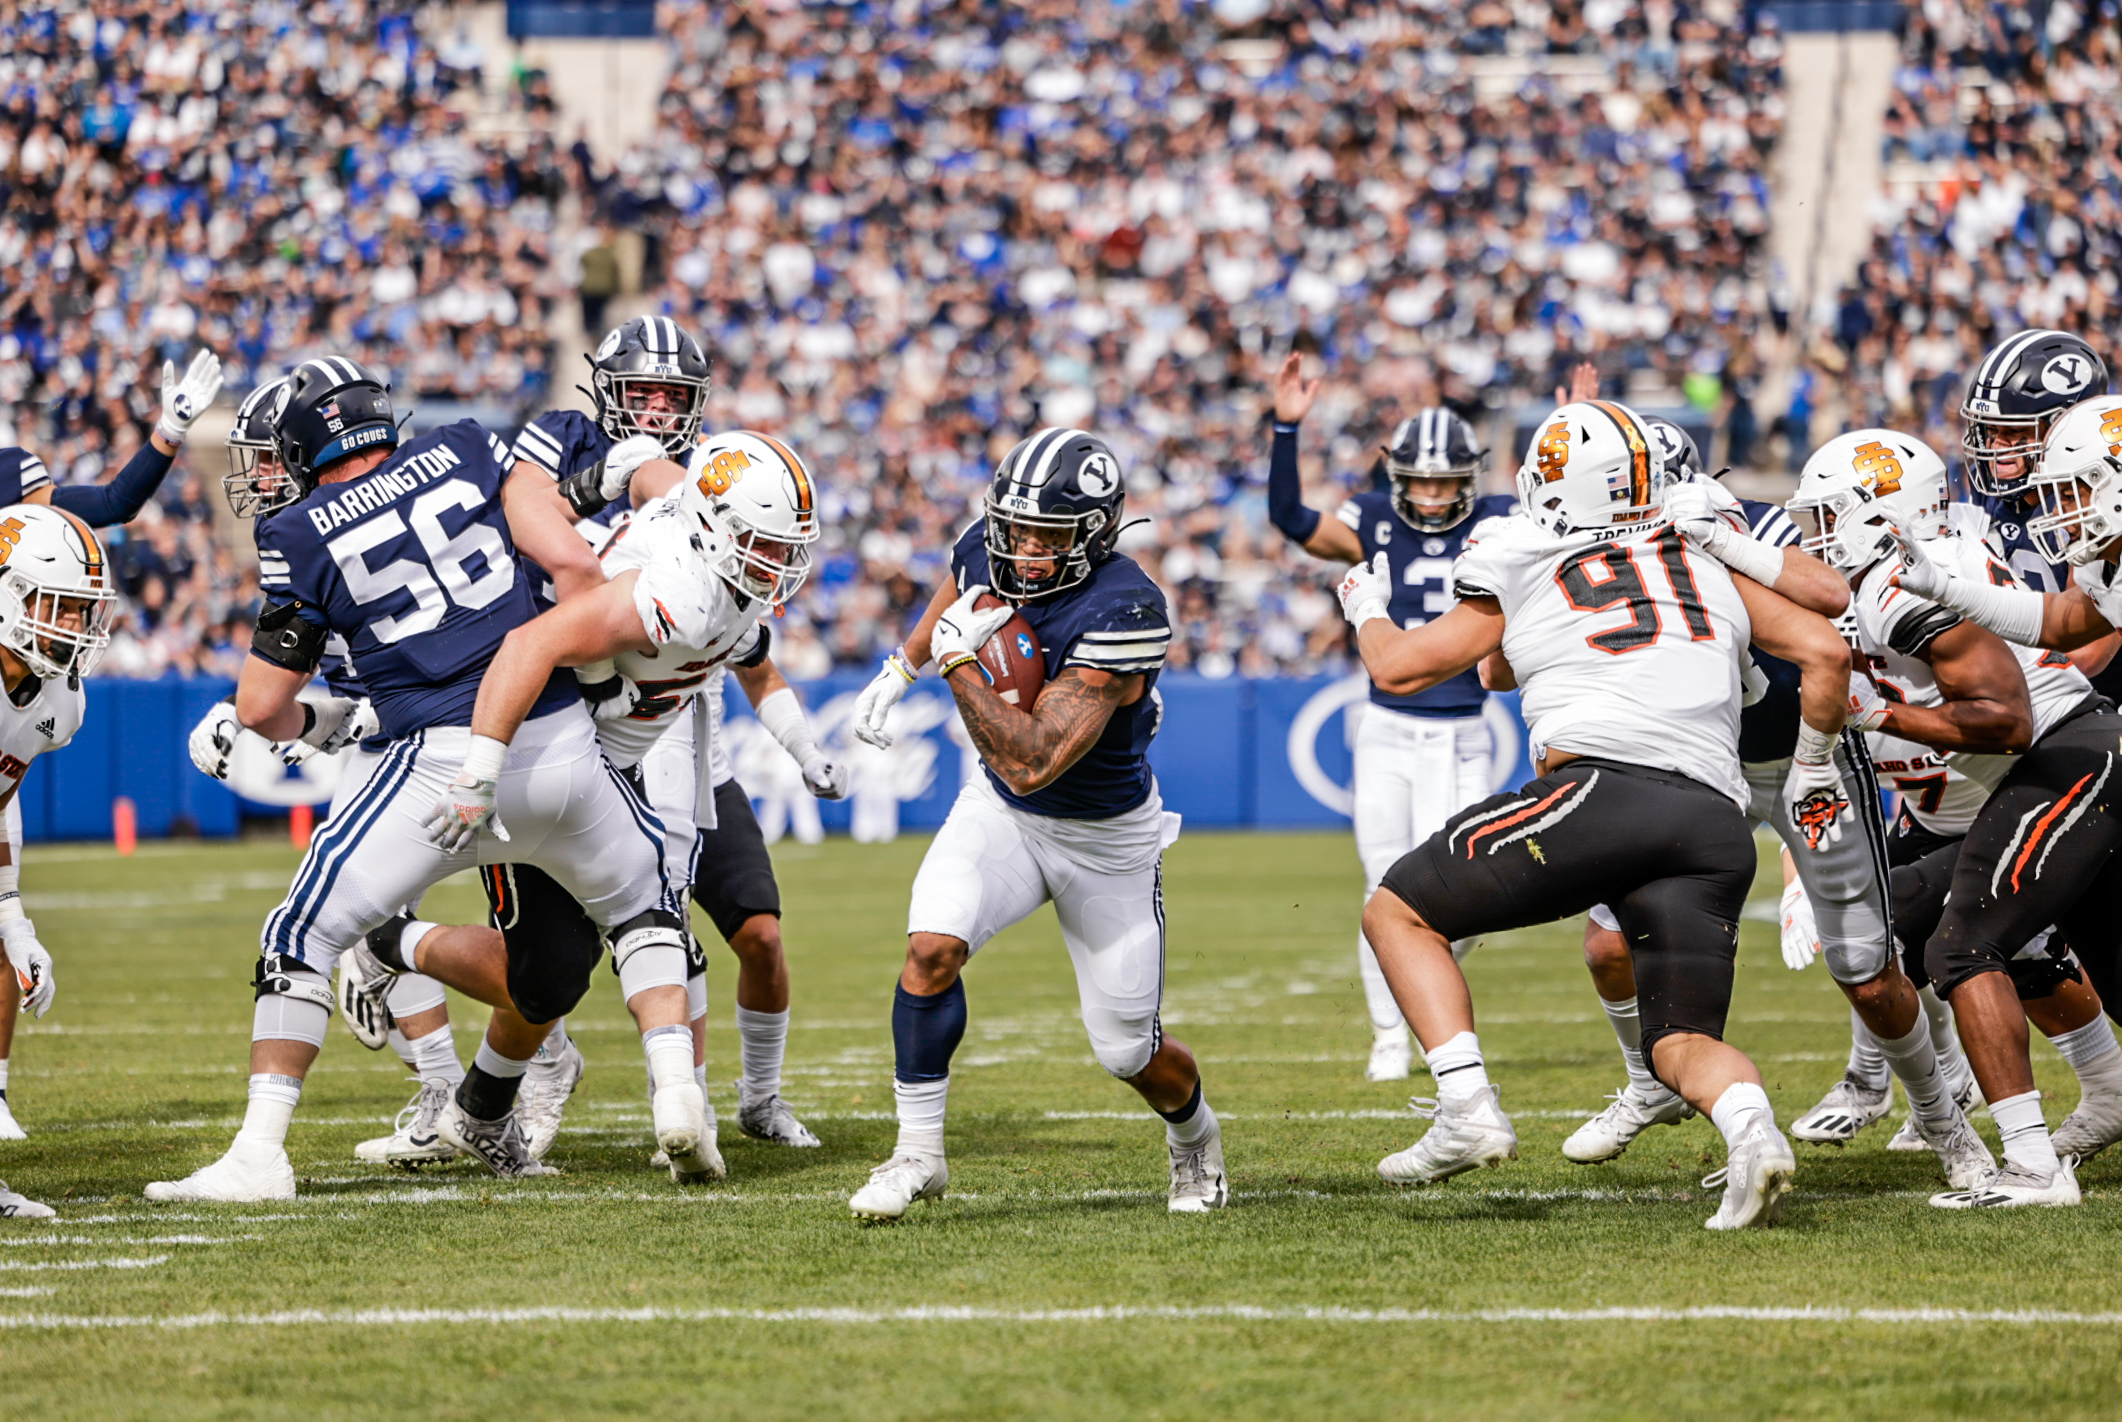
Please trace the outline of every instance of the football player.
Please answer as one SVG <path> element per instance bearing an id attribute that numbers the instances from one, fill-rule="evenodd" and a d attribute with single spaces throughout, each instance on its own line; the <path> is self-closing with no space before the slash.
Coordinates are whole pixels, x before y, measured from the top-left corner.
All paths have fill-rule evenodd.
<path id="1" fill-rule="evenodd" d="M 66 746 L 82 724 L 87 700 L 81 685 L 108 646 L 117 603 L 114 581 L 97 537 L 79 517 L 45 504 L 20 503 L 0 509 L 0 698 L 0 802 L 12 808 L 28 766 L 39 754 Z M 24 911 L 20 890 L 19 840 L 0 847 L 0 953 L 23 1004 L 40 1019 L 50 1009 L 56 992 L 52 960 Z M 0 1185 L 0 1217 L 48 1218 L 55 1212 Z"/>
<path id="2" fill-rule="evenodd" d="M 1228 1195 L 1220 1130 L 1191 1051 L 1160 1028 L 1165 946 L 1160 854 L 1178 835 L 1178 816 L 1165 811 L 1146 754 L 1162 713 L 1155 685 L 1172 634 L 1163 593 L 1133 560 L 1115 551 L 1124 497 L 1123 470 L 1105 442 L 1079 429 L 1043 428 L 1010 449 L 992 477 L 982 512 L 952 548 L 952 572 L 908 638 L 857 700 L 855 734 L 887 747 L 886 715 L 931 657 L 952 693 L 984 774 L 968 781 L 927 851 L 911 891 L 906 959 L 892 1010 L 898 1134 L 895 1150 L 849 1201 L 857 1218 L 896 1221 L 917 1200 L 941 1197 L 947 1185 L 944 1126 L 951 1060 L 968 1020 L 961 972 L 986 941 L 1052 899 L 1077 979 L 1082 1017 L 1098 1064 L 1136 1089 L 1167 1122 L 1170 1211 L 1190 1214 L 1222 1207 Z M 1022 615 L 1037 638 L 1049 679 L 1029 708 L 1004 702 L 976 667 L 978 650 L 1015 615 Z"/>
<path id="3" fill-rule="evenodd" d="M 262 932 L 246 1122 L 226 1155 L 182 1181 L 150 1184 L 150 1200 L 291 1198 L 295 1183 L 283 1140 L 335 1002 L 328 975 L 341 954 L 453 871 L 514 856 L 547 870 L 610 935 L 623 972 L 677 975 L 666 992 L 634 999 L 641 1030 L 684 1025 L 684 937 L 662 876 L 660 826 L 604 761 L 573 677 L 555 677 L 542 691 L 514 748 L 472 735 L 468 724 L 481 675 L 505 633 L 534 615 L 527 576 L 501 505 L 510 473 L 506 445 L 467 420 L 402 444 L 384 384 L 351 360 L 324 356 L 291 372 L 273 420 L 279 468 L 304 490 L 300 500 L 267 516 L 258 537 L 267 604 L 237 691 L 237 714 L 246 727 L 279 742 L 318 732 L 326 717 L 298 700 L 332 631 L 345 637 L 374 705 L 384 746 L 360 787 L 314 838 L 289 894 Z M 443 1137 L 505 1177 L 546 1172 L 529 1154 L 513 1108 L 523 1073 L 550 1025 L 588 986 L 573 964 L 510 961 L 506 974 L 513 1009 L 497 1006 L 478 1055 L 438 1124 Z M 528 1018 L 533 1001 L 558 1009 Z M 511 847 L 508 818 L 524 835 Z"/>
<path id="4" fill-rule="evenodd" d="M 651 499 L 606 542 L 603 560 L 611 581 L 561 604 L 508 635 L 485 676 L 472 723 L 475 734 L 506 743 L 557 668 L 602 665 L 621 683 L 598 703 L 599 737 L 611 762 L 644 788 L 643 759 L 682 720 L 696 733 L 705 714 L 698 692 L 724 665 L 763 665 L 768 634 L 762 620 L 782 608 L 807 577 L 811 547 L 820 533 L 809 472 L 790 448 L 769 436 L 740 431 L 712 437 L 692 450 L 687 471 L 666 460 L 645 463 L 631 482 Z M 718 1179 L 725 1173 L 706 1099 L 697 1028 L 645 1039 L 657 1088 L 653 1102 L 658 1137 L 678 1180 Z M 706 733 L 661 764 L 657 778 L 672 879 L 684 882 L 700 849 L 719 831 L 719 811 L 735 797 L 716 797 Z M 762 696 L 762 718 L 781 735 L 816 786 L 845 793 L 845 771 L 820 754 L 801 709 L 783 682 L 777 699 Z M 667 1057 L 680 1035 L 702 1115 L 692 1149 L 673 1149 L 664 1117 L 674 1103 L 663 1088 Z M 777 1089 L 771 1099 L 747 1098 L 756 1134 L 804 1145 L 809 1132 L 781 1105 L 780 1136 L 774 1134 Z M 690 1017 L 705 1018 L 705 976 L 692 973 L 679 981 L 698 1002 Z M 752 913 L 716 917 L 734 939 Z M 687 833 L 698 810 L 709 818 L 699 834 Z M 644 988 L 621 975 L 630 998 Z M 786 1013 L 785 976 L 780 1011 Z"/>
<path id="5" fill-rule="evenodd" d="M 2009 978 L 2009 963 L 2048 925 L 2058 929 L 2109 1001 L 2117 989 L 2116 848 L 2122 841 L 2114 768 L 2122 718 L 2089 687 L 2086 697 L 2046 728 L 1997 785 L 1963 840 L 1940 922 L 1925 944 L 1926 968 L 1954 1010 L 1957 1027 L 2007 1149 L 2005 1166 L 1984 1189 L 1937 1196 L 1932 1203 L 1953 1207 L 2078 1203 L 2073 1157 L 2059 1155 L 2043 1123 L 2028 1056 L 2026 1018 Z M 2073 568 L 2072 586 L 2060 592 L 2041 592 L 1997 581 L 1953 544 L 1926 539 L 1884 514 L 1900 553 L 1899 590 L 1936 603 L 1939 616 L 1961 615 L 2017 645 L 2065 652 L 2097 642 L 2122 626 L 2122 596 L 2114 574 L 2122 543 L 2122 398 L 2103 396 L 2077 404 L 2054 420 L 2028 477 L 2040 511 L 2027 528 L 2042 556 Z"/>
<path id="6" fill-rule="evenodd" d="M 20 446 L 0 448 L 0 505 L 24 504 L 62 509 L 93 528 L 130 522 L 160 486 L 198 415 L 214 402 L 222 382 L 220 360 L 208 349 L 197 352 L 180 379 L 173 364 L 165 361 L 161 375 L 162 403 L 158 421 L 149 438 L 108 485 L 56 486 L 39 456 Z M 27 1138 L 13 1115 L 8 1097 L 10 1057 L 22 995 L 4 973 L 0 975 L 0 1140 Z M 19 863 L 24 839 L 19 804 L 9 798 L 4 813 L 4 832 L 12 861 Z"/>
<path id="7" fill-rule="evenodd" d="M 1315 401 L 1322 380 L 1302 378 L 1300 356 L 1293 352 L 1278 370 L 1274 390 L 1275 419 L 1268 485 L 1270 519 L 1287 538 L 1319 558 L 1348 563 L 1367 562 L 1383 551 L 1392 574 L 1391 614 L 1399 626 L 1419 626 L 1451 607 L 1450 569 L 1470 533 L 1485 518 L 1509 514 L 1517 503 L 1510 495 L 1475 496 L 1475 483 L 1486 456 L 1472 427 L 1450 408 L 1427 407 L 1400 421 L 1381 454 L 1391 491 L 1370 490 L 1347 499 L 1330 519 L 1302 504 L 1297 452 L 1299 425 Z M 1481 714 L 1487 695 L 1472 671 L 1412 696 L 1395 696 L 1372 685 L 1368 705 L 1355 715 L 1352 782 L 1355 843 L 1366 874 L 1366 899 L 1388 867 L 1460 809 L 1490 792 L 1490 736 Z M 1405 1080 L 1412 1067 L 1412 1040 L 1369 946 L 1359 931 L 1357 957 L 1374 1036 L 1366 1073 L 1371 1081 Z"/>
<path id="8" fill-rule="evenodd" d="M 1518 476 L 1521 512 L 1484 527 L 1454 567 L 1458 606 L 1423 628 L 1392 626 L 1386 571 L 1378 562 L 1353 569 L 1339 590 L 1367 669 L 1388 691 L 1415 692 L 1499 655 L 1522 689 L 1537 778 L 1467 809 L 1391 869 L 1366 908 L 1365 927 L 1396 997 L 1425 1049 L 1439 1095 L 1415 1105 L 1434 1125 L 1415 1145 L 1379 1163 L 1386 1180 L 1417 1185 L 1516 1157 L 1517 1139 L 1485 1070 L 1466 983 L 1448 947 L 1453 939 L 1560 919 L 1608 901 L 1629 941 L 1641 1006 L 1643 1056 L 1656 1078 L 1714 1120 L 1729 1147 L 1722 1202 L 1707 1227 L 1731 1229 L 1774 1223 L 1796 1167 L 1755 1067 L 1723 1039 L 1740 914 L 1756 863 L 1737 742 L 1743 659 L 1749 641 L 1801 668 L 1801 727 L 1784 797 L 1817 844 L 1839 839 L 1856 818 L 1834 757 L 1846 703 L 1850 660 L 1832 624 L 1706 553 L 1670 522 L 1661 503 L 1655 445 L 1638 416 L 1617 402 L 1567 403 L 1542 421 Z M 1780 582 L 1782 557 L 1767 549 L 1763 577 Z"/>

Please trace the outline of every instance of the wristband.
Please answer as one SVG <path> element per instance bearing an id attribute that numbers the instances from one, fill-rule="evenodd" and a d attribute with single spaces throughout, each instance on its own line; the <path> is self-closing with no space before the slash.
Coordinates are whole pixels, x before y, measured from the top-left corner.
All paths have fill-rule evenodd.
<path id="1" fill-rule="evenodd" d="M 459 780 L 464 783 L 497 780 L 505 762 L 509 748 L 508 743 L 488 736 L 474 734 L 471 739 Z"/>
<path id="2" fill-rule="evenodd" d="M 26 915 L 19 889 L 20 864 L 12 862 L 0 866 L 0 924 L 24 919 Z"/>
<path id="3" fill-rule="evenodd" d="M 2028 647 L 2040 647 L 2046 594 L 2028 589 L 1995 586 L 1984 582 L 1952 576 L 1934 601 L 1964 616 L 2009 642 Z"/>
<path id="4" fill-rule="evenodd" d="M 1772 589 L 1785 567 L 1782 550 L 1718 524 L 1719 534 L 1707 542 L 1708 551 L 1732 571 L 1745 576 L 1766 588 Z"/>
<path id="5" fill-rule="evenodd" d="M 1842 731 L 1822 732 L 1800 719 L 1794 753 L 1794 760 L 1810 765 L 1828 764 L 1841 738 Z"/>
<path id="6" fill-rule="evenodd" d="M 782 686 L 763 698 L 754 711 L 760 723 L 800 765 L 806 765 L 819 754 L 813 729 L 799 700 L 791 688 Z"/>
<path id="7" fill-rule="evenodd" d="M 1273 423 L 1272 428 L 1273 434 L 1296 434 L 1301 426 L 1295 422 L 1287 422 L 1277 419 Z"/>
<path id="8" fill-rule="evenodd" d="M 962 653 L 958 656 L 939 665 L 939 675 L 946 679 L 958 668 L 979 661 L 976 653 Z"/>
<path id="9" fill-rule="evenodd" d="M 906 655 L 903 645 L 890 652 L 885 660 L 885 666 L 899 674 L 910 685 L 917 681 L 919 673 Z"/>

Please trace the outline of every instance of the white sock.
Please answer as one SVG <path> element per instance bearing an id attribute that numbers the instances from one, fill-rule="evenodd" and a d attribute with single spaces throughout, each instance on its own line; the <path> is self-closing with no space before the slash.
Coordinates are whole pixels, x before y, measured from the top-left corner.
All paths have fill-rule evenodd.
<path id="1" fill-rule="evenodd" d="M 1206 1140 L 1215 1127 L 1217 1119 L 1213 1110 L 1203 1096 L 1199 1101 L 1195 1112 L 1183 1123 L 1175 1123 L 1167 1119 L 1167 1140 L 1171 1146 L 1183 1149 L 1195 1146 Z"/>
<path id="2" fill-rule="evenodd" d="M 2007 1161 L 2042 1176 L 2052 1176 L 2060 1165 L 2043 1115 L 2040 1092 L 2036 1090 L 1989 1103 L 1990 1114 L 1998 1129 Z"/>
<path id="3" fill-rule="evenodd" d="M 1751 1082 L 1737 1082 L 1727 1088 L 1710 1110 L 1712 1121 L 1723 1135 L 1729 1149 L 1737 1144 L 1742 1135 L 1751 1127 L 1757 1115 L 1763 1118 L 1773 1127 L 1774 1119 L 1772 1107 L 1763 1087 Z"/>
<path id="4" fill-rule="evenodd" d="M 409 1067 L 423 1079 L 441 1079 L 453 1088 L 464 1079 L 465 1070 L 455 1051 L 453 1027 L 446 1021 L 436 1030 L 409 1043 L 412 1056 L 407 1058 Z"/>
<path id="5" fill-rule="evenodd" d="M 899 1128 L 895 1154 L 942 1155 L 945 1118 L 949 1080 L 948 1076 L 938 1080 L 911 1083 L 893 1080 Z"/>
<path id="6" fill-rule="evenodd" d="M 2082 1086 L 2089 1092 L 2097 1088 L 2103 1091 L 2122 1090 L 2122 1053 L 2108 1018 L 2102 1013 L 2082 1027 L 2050 1038 L 2050 1043 L 2079 1076 Z"/>
<path id="7" fill-rule="evenodd" d="M 694 1070 L 692 1037 L 689 1026 L 675 1024 L 648 1030 L 642 1034 L 642 1043 L 647 1062 L 652 1092 L 674 1084 L 682 1084 L 693 1079 Z"/>
<path id="8" fill-rule="evenodd" d="M 1635 997 L 1620 1001 L 1600 1000 L 1619 1043 L 1626 1067 L 1630 1085 L 1638 1094 L 1656 1097 L 1667 1094 L 1668 1090 L 1650 1073 L 1641 1051 L 1639 1000 Z"/>
<path id="9" fill-rule="evenodd" d="M 1934 1050 L 1947 1086 L 1957 1100 L 1965 1094 L 1973 1082 L 1972 1070 L 1957 1036 L 1950 1006 L 1939 996 L 1931 985 L 1926 984 L 1919 991 L 1919 997 L 1928 1023 Z"/>
<path id="10" fill-rule="evenodd" d="M 390 1048 L 401 1060 L 409 1072 L 419 1075 L 418 1056 L 411 1039 L 407 1038 L 395 1024 L 387 1032 L 387 1041 Z"/>
<path id="11" fill-rule="evenodd" d="M 1359 932 L 1357 952 L 1360 978 L 1363 985 L 1369 1017 L 1375 1034 L 1387 1033 L 1404 1026 L 1404 1020 L 1369 942 Z"/>
<path id="12" fill-rule="evenodd" d="M 303 1078 L 271 1073 L 256 1073 L 249 1077 L 247 1106 L 244 1120 L 231 1151 L 243 1147 L 274 1152 L 282 1151 L 294 1109 L 299 1101 L 303 1085 Z"/>
<path id="13" fill-rule="evenodd" d="M 565 1016 L 553 1022 L 546 1037 L 541 1043 L 533 1059 L 541 1064 L 556 1061 L 565 1055 L 571 1040 L 567 1031 Z"/>
<path id="14" fill-rule="evenodd" d="M 1914 1115 L 1925 1122 L 1942 1122 L 1954 1114 L 1952 1098 L 1939 1067 L 1927 1022 L 1920 1017 L 1902 1038 L 1888 1041 L 1872 1034 L 1894 1075 L 1900 1079 L 1907 1094 Z"/>
<path id="15" fill-rule="evenodd" d="M 5 1099 L 8 1083 L 9 1058 L 0 1057 L 0 1099 Z"/>
<path id="16" fill-rule="evenodd" d="M 417 944 L 428 934 L 442 925 L 415 919 L 409 922 L 402 931 L 398 944 L 399 956 L 407 971 L 418 972 L 416 961 Z"/>
<path id="17" fill-rule="evenodd" d="M 1460 1032 L 1427 1054 L 1430 1071 L 1435 1079 L 1440 1102 L 1463 1102 L 1486 1090 L 1490 1085 L 1476 1034 L 1472 1032 Z"/>
<path id="18" fill-rule="evenodd" d="M 515 1060 L 501 1055 L 483 1036 L 474 1059 L 475 1066 L 490 1076 L 500 1078 L 520 1078 L 528 1068 L 531 1059 Z"/>
<path id="19" fill-rule="evenodd" d="M 774 1013 L 753 1011 L 738 1005 L 735 1012 L 740 1038 L 743 1089 L 746 1096 L 755 1098 L 773 1095 L 779 1092 L 790 1013 L 787 1009 Z"/>
<path id="20" fill-rule="evenodd" d="M 1891 1079 L 1891 1072 L 1878 1040 L 1851 1007 L 1852 1043 L 1845 1074 L 1872 1091 L 1888 1089 Z"/>

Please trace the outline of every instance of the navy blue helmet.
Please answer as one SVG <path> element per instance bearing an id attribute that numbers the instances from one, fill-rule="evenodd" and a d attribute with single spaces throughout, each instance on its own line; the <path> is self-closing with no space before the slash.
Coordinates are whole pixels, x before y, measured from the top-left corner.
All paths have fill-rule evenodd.
<path id="1" fill-rule="evenodd" d="M 592 359 L 592 390 L 598 426 L 615 442 L 644 433 L 658 439 L 673 456 L 682 460 L 697 439 L 710 391 L 709 361 L 699 342 L 669 317 L 634 317 L 608 332 Z M 652 390 L 661 387 L 670 394 L 661 410 L 648 408 Z"/>
<path id="2" fill-rule="evenodd" d="M 295 501 L 302 491 L 279 473 L 273 415 L 287 377 L 277 377 L 254 388 L 241 403 L 226 442 L 231 472 L 223 477 L 224 492 L 234 516 L 241 518 L 270 512 Z"/>
<path id="3" fill-rule="evenodd" d="M 2074 404 L 2108 393 L 2109 373 L 2104 361 L 2084 340 L 2065 331 L 2034 328 L 2012 336 L 1987 352 L 1970 381 L 1961 403 L 1962 451 L 1970 481 L 1977 492 L 1995 497 L 2014 497 L 2025 492 L 2038 461 L 2039 448 L 2055 418 Z"/>
<path id="4" fill-rule="evenodd" d="M 1442 532 L 1459 524 L 1471 510 L 1475 495 L 1475 481 L 1486 456 L 1472 427 L 1451 409 L 1429 406 L 1400 421 L 1382 452 L 1395 508 L 1412 526 L 1427 532 Z M 1408 479 L 1456 478 L 1461 483 L 1449 506 L 1440 514 L 1420 511 L 1408 490 Z"/>
<path id="5" fill-rule="evenodd" d="M 287 502 L 297 501 L 315 488 L 320 473 L 337 460 L 375 448 L 395 448 L 400 441 L 386 382 L 356 362 L 340 357 L 319 357 L 303 362 L 286 378 L 271 417 L 280 468 L 297 491 Z"/>
<path id="6" fill-rule="evenodd" d="M 1113 553 L 1125 491 L 1120 462 L 1104 441 L 1082 430 L 1047 427 L 1021 441 L 1006 454 L 997 469 L 985 499 L 985 540 L 996 594 L 1019 603 L 1055 594 L 1082 582 Z"/>
<path id="7" fill-rule="evenodd" d="M 1654 455 L 1658 458 L 1662 472 L 1662 484 L 1668 486 L 1689 481 L 1704 472 L 1702 458 L 1698 445 L 1683 427 L 1663 417 L 1639 415 L 1639 421 L 1649 439 Z"/>

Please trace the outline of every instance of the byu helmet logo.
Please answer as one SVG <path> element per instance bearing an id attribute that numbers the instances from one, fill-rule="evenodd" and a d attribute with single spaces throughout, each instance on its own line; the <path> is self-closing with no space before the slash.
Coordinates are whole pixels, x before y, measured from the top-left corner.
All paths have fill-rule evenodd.
<path id="1" fill-rule="evenodd" d="M 612 357 L 619 348 L 621 336 L 621 328 L 614 327 L 604 338 L 597 351 L 595 361 L 600 363 Z"/>
<path id="2" fill-rule="evenodd" d="M 1110 456 L 1103 453 L 1092 453 L 1084 459 L 1078 474 L 1078 483 L 1082 491 L 1091 498 L 1103 498 L 1111 494 L 1118 485 L 1118 470 L 1115 462 Z"/>
<path id="3" fill-rule="evenodd" d="M 2040 378 L 2043 389 L 2059 395 L 2074 395 L 2086 388 L 2092 377 L 2092 364 L 2082 356 L 2074 353 L 2065 353 L 2052 358 L 2043 368 Z"/>

